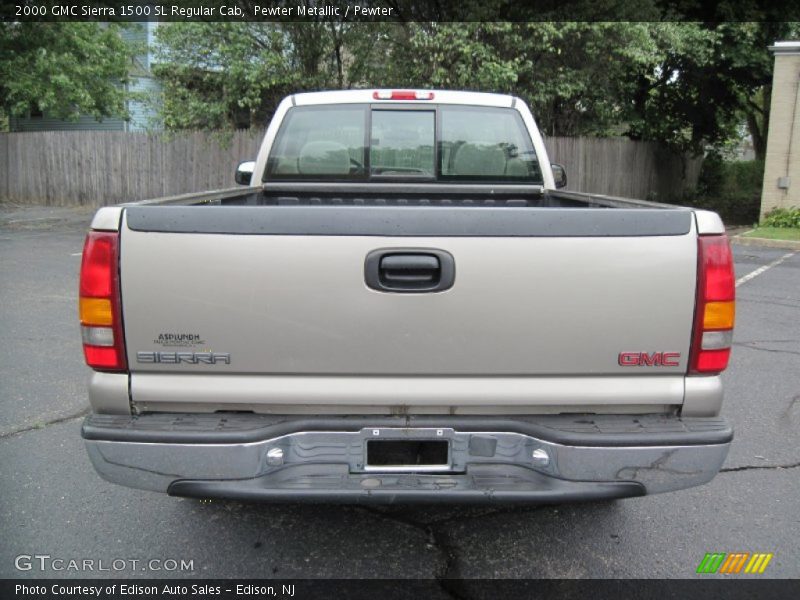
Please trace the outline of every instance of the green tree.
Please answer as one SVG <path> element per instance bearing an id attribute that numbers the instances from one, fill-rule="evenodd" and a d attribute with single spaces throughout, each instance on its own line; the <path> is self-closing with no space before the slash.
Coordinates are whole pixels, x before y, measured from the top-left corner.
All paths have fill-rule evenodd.
<path id="1" fill-rule="evenodd" d="M 163 54 L 159 71 L 166 93 L 165 122 L 169 128 L 231 128 L 265 123 L 281 96 L 295 91 L 359 87 L 446 88 L 511 93 L 522 97 L 531 107 L 541 128 L 550 135 L 627 135 L 633 138 L 659 141 L 679 151 L 703 152 L 707 147 L 720 147 L 740 138 L 747 123 L 759 157 L 764 154 L 773 58 L 766 47 L 775 40 L 800 33 L 796 24 L 768 22 L 482 22 L 408 21 L 375 23 L 347 23 L 324 21 L 296 23 L 201 23 L 168 25 L 161 28 Z"/>
<path id="2" fill-rule="evenodd" d="M 599 135 L 620 134 L 624 128 L 636 82 L 640 79 L 648 80 L 662 56 L 647 23 L 632 23 L 611 22 L 607 23 L 521 23 L 521 48 L 531 65 L 520 74 L 518 92 L 532 107 L 543 129 L 551 135 Z"/>
<path id="3" fill-rule="evenodd" d="M 283 58 L 284 36 L 271 23 L 208 23 L 193 22 L 164 24 L 157 29 L 158 43 L 157 59 L 152 71 L 164 88 L 161 109 L 164 126 L 169 129 L 205 128 L 212 129 L 247 127 L 262 118 L 290 82 L 289 65 Z"/>
<path id="4" fill-rule="evenodd" d="M 740 138 L 746 122 L 759 158 L 764 157 L 773 59 L 767 48 L 774 40 L 798 37 L 798 23 L 766 22 L 695 23 L 691 22 L 653 22 L 406 23 L 407 43 L 394 45 L 387 60 L 389 67 L 373 82 L 388 78 L 392 85 L 447 87 L 514 93 L 529 103 L 542 129 L 552 135 L 595 135 L 624 134 L 634 138 L 659 141 L 679 151 L 703 152 L 707 146 L 720 147 Z"/>
<path id="5" fill-rule="evenodd" d="M 153 70 L 164 90 L 160 108 L 165 126 L 169 129 L 227 129 L 260 126 L 268 120 L 281 98 L 288 94 L 301 91 L 352 87 L 355 79 L 378 68 L 370 59 L 375 49 L 369 41 L 380 36 L 383 28 L 379 25 L 319 21 L 298 23 L 172 23 L 159 26 L 157 60 Z"/>
<path id="6" fill-rule="evenodd" d="M 365 79 L 376 85 L 384 84 L 417 87 L 424 86 L 512 93 L 520 96 L 529 103 L 542 129 L 553 135 L 605 134 L 617 131 L 628 111 L 629 99 L 636 87 L 637 74 L 646 79 L 656 70 L 663 53 L 654 39 L 647 23 L 568 23 L 519 22 L 489 23 L 472 22 L 468 23 L 409 23 L 404 26 L 405 35 L 394 35 L 394 39 L 405 40 L 389 46 L 385 70 Z"/>
<path id="7" fill-rule="evenodd" d="M 742 95 L 743 112 L 753 143 L 756 158 L 761 161 L 765 160 L 772 88 L 772 77 L 774 65 L 774 59 L 770 52 L 763 52 L 758 53 L 754 52 L 747 69 L 739 75 L 749 79 Z M 746 54 L 750 48 L 765 48 L 776 41 L 800 39 L 800 23 L 771 21 L 757 24 L 746 37 L 734 40 L 739 46 L 738 51 Z M 745 28 L 749 24 L 741 24 L 740 27 Z"/>
<path id="8" fill-rule="evenodd" d="M 725 22 L 721 23 L 680 23 L 652 24 L 653 35 L 665 55 L 658 66 L 656 77 L 640 82 L 635 93 L 635 103 L 629 115 L 630 136 L 662 141 L 678 149 L 699 153 L 709 146 L 718 148 L 741 137 L 744 124 L 752 137 L 757 159 L 763 159 L 765 155 L 773 63 L 773 58 L 767 47 L 776 40 L 796 37 L 800 31 L 797 22 Z"/>
<path id="9" fill-rule="evenodd" d="M 0 109 L 8 116 L 24 116 L 34 109 L 62 119 L 76 119 L 81 115 L 90 115 L 99 118 L 110 116 L 125 116 L 126 84 L 136 49 L 125 44 L 116 25 L 101 27 L 98 23 L 83 22 L 27 23 L 3 22 L 0 26 Z"/>
<path id="10" fill-rule="evenodd" d="M 508 41 L 505 37 L 515 35 L 513 23 L 441 23 L 411 23 L 402 35 L 398 34 L 396 39 L 408 41 L 392 46 L 387 72 L 374 74 L 377 84 L 411 87 L 437 87 L 441 88 L 490 91 L 510 91 L 517 82 L 517 74 L 524 65 L 524 59 L 520 54 L 507 52 Z"/>

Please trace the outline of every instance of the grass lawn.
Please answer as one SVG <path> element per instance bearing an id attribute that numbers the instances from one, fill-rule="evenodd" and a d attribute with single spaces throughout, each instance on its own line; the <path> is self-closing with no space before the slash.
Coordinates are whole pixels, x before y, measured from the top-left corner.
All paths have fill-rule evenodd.
<path id="1" fill-rule="evenodd" d="M 793 228 L 763 227 L 759 227 L 754 230 L 743 235 L 746 237 L 767 238 L 765 239 L 781 240 L 800 241 L 800 229 Z"/>

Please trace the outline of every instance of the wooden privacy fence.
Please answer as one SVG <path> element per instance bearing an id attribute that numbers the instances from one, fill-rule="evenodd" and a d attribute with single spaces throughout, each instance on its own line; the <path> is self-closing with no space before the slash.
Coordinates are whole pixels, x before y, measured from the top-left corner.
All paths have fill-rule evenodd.
<path id="1" fill-rule="evenodd" d="M 131 132 L 74 131 L 7 133 L 0 134 L 0 200 L 26 204 L 99 206 L 233 186 L 233 173 L 239 161 L 255 158 L 264 130 L 240 130 L 225 137 L 218 134 L 199 133 L 165 135 Z M 617 196 L 664 201 L 679 200 L 685 190 L 692 190 L 697 182 L 701 159 L 684 157 L 668 152 L 654 143 L 633 141 L 623 138 L 566 138 L 552 137 L 545 140 L 551 161 L 564 164 L 568 175 L 568 189 Z"/>
<path id="2" fill-rule="evenodd" d="M 13 202 L 54 205 L 88 205 L 99 206 L 179 194 L 234 186 L 233 175 L 238 162 L 255 156 L 263 131 L 238 131 L 226 138 L 199 132 L 175 135 L 157 135 L 135 132 L 56 131 L 0 134 L 0 197 Z"/>
<path id="3" fill-rule="evenodd" d="M 551 137 L 544 140 L 550 160 L 565 167 L 568 179 L 567 189 L 577 191 L 664 202 L 678 202 L 685 196 L 685 192 L 693 192 L 697 184 L 703 159 L 677 154 L 654 142 L 635 141 L 623 138 Z"/>

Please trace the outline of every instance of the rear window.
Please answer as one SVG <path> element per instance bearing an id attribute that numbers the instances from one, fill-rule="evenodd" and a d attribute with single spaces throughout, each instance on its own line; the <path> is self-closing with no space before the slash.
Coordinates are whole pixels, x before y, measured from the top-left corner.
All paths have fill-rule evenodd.
<path id="1" fill-rule="evenodd" d="M 529 135 L 518 112 L 511 109 L 502 109 L 453 106 L 441 111 L 441 137 L 440 141 L 441 165 L 441 177 L 445 179 L 489 179 L 514 179 L 542 181 L 537 159 Z"/>
<path id="2" fill-rule="evenodd" d="M 268 159 L 267 174 L 272 178 L 347 178 L 362 172 L 365 160 L 365 146 L 366 116 L 364 106 L 322 106 L 294 108 L 287 113 Z"/>
<path id="3" fill-rule="evenodd" d="M 403 176 L 430 178 L 435 177 L 435 112 L 428 110 L 423 111 L 409 110 L 372 110 L 369 156 L 370 174 L 384 177 Z"/>
<path id="4" fill-rule="evenodd" d="M 263 180 L 402 180 L 477 181 L 542 183 L 542 177 L 530 138 L 519 113 L 512 109 L 464 106 L 411 107 L 357 105 L 294 107 L 287 112 L 272 148 Z"/>

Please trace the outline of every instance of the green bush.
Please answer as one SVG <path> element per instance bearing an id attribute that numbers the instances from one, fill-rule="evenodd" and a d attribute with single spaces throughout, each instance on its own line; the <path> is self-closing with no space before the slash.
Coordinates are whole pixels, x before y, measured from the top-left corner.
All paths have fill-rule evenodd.
<path id="1" fill-rule="evenodd" d="M 787 209 L 781 208 L 774 209 L 765 215 L 760 225 L 764 227 L 793 228 L 800 228 L 800 207 L 792 207 Z"/>
<path id="2" fill-rule="evenodd" d="M 696 191 L 683 201 L 689 205 L 718 212 L 727 225 L 750 225 L 759 219 L 764 164 L 760 161 L 725 161 L 717 154 L 711 154 L 704 160 Z"/>

